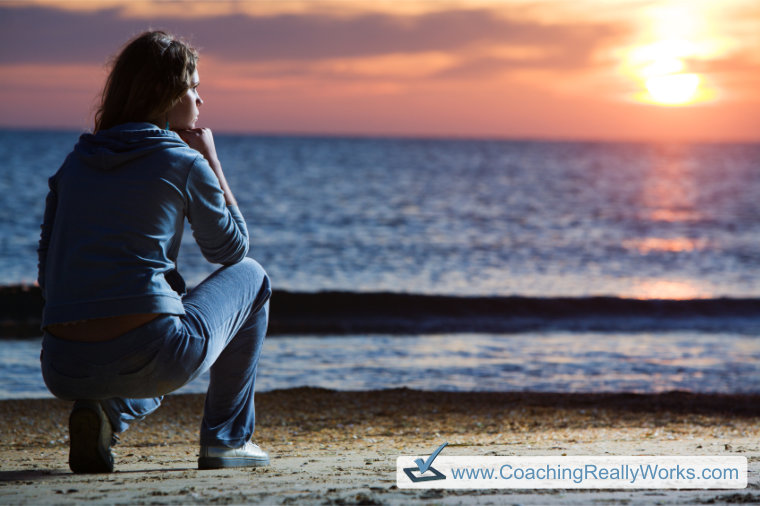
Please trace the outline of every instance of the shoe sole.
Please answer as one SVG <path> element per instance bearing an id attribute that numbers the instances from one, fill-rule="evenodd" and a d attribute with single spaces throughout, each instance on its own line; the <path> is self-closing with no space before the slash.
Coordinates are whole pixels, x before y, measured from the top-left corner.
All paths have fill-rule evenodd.
<path id="1" fill-rule="evenodd" d="M 100 438 L 102 428 L 100 415 L 91 409 L 81 408 L 72 412 L 69 421 L 70 443 L 69 465 L 72 471 L 77 474 L 94 473 L 108 473 L 113 472 L 114 466 L 113 457 L 110 453 L 110 449 L 105 449 L 106 455 L 101 452 Z"/>
<path id="2" fill-rule="evenodd" d="M 216 469 L 240 467 L 261 467 L 269 465 L 269 458 L 262 459 L 250 458 L 212 457 L 201 457 L 198 461 L 198 468 L 201 470 Z"/>

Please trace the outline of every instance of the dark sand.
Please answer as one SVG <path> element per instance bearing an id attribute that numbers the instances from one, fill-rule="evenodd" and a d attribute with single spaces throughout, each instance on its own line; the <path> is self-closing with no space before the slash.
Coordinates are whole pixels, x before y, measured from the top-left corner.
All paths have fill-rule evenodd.
<path id="1" fill-rule="evenodd" d="M 302 388 L 257 394 L 258 425 L 255 440 L 273 456 L 268 468 L 197 471 L 197 435 L 203 400 L 201 395 L 168 396 L 160 410 L 125 433 L 115 450 L 117 473 L 85 476 L 71 474 L 67 465 L 68 445 L 67 420 L 70 403 L 54 400 L 0 401 L 0 504 L 475 504 L 707 504 L 760 503 L 760 396 L 729 396 L 676 393 L 659 395 L 551 394 L 509 393 L 502 394 L 422 392 L 402 389 L 370 392 L 341 392 Z M 447 440 L 446 455 L 663 455 L 746 456 L 749 461 L 749 487 L 743 490 L 526 490 L 418 491 L 395 488 L 395 459 L 400 454 L 426 455 Z"/>

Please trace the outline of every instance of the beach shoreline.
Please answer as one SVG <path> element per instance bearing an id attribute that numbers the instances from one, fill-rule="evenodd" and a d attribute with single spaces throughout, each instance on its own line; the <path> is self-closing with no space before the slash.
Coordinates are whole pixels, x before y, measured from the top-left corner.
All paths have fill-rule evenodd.
<path id="1" fill-rule="evenodd" d="M 348 392 L 311 388 L 297 388 L 257 393 L 257 429 L 254 439 L 273 456 L 269 468 L 197 471 L 197 436 L 203 402 L 203 394 L 167 395 L 162 408 L 124 433 L 116 449 L 116 473 L 105 475 L 72 475 L 67 467 L 68 443 L 66 422 L 71 403 L 50 399 L 0 401 L 2 464 L 0 471 L 0 504 L 168 504 L 205 503 L 240 504 L 400 504 L 433 502 L 437 504 L 483 503 L 518 503 L 525 504 L 610 502 L 676 504 L 700 502 L 725 503 L 760 501 L 760 395 L 728 395 L 675 392 L 660 394 L 591 394 L 430 392 L 405 389 Z M 476 456 L 651 455 L 746 456 L 749 462 L 748 488 L 741 490 L 419 490 L 399 490 L 395 483 L 395 460 L 399 454 L 427 455 L 446 440 L 446 455 Z"/>

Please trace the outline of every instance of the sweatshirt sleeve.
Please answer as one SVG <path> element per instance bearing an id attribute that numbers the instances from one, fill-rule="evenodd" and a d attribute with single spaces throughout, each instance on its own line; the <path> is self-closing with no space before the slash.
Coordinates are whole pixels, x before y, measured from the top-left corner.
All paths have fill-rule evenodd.
<path id="1" fill-rule="evenodd" d="M 45 272 L 47 261 L 47 253 L 54 223 L 58 199 L 55 179 L 55 175 L 48 180 L 49 191 L 46 198 L 43 218 L 43 222 L 41 226 L 41 232 L 37 250 L 38 256 L 38 284 L 42 291 L 43 297 L 45 297 Z"/>
<path id="2" fill-rule="evenodd" d="M 223 192 L 213 171 L 204 158 L 199 156 L 193 163 L 189 172 L 186 189 L 187 201 L 187 216 L 192 228 L 193 235 L 203 255 L 209 262 L 229 265 L 241 261 L 249 251 L 249 238 L 246 223 L 238 207 L 226 204 Z"/>

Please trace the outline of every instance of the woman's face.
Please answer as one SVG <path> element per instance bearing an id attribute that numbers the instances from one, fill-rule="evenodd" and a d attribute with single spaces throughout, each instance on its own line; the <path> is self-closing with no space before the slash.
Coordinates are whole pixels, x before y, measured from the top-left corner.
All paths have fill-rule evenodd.
<path id="1" fill-rule="evenodd" d="M 199 76 L 197 70 L 192 75 L 190 87 L 176 104 L 169 110 L 168 115 L 169 128 L 173 130 L 182 130 L 194 128 L 198 119 L 199 107 L 204 103 L 197 91 L 199 83 Z"/>

